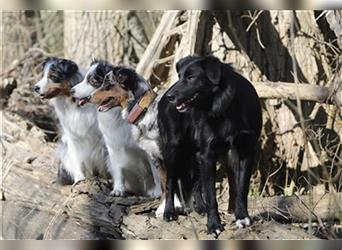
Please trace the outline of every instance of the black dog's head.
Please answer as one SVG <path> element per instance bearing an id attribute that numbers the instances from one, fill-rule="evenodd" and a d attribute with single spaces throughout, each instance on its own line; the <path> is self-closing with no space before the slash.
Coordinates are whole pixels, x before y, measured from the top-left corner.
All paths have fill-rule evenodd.
<path id="1" fill-rule="evenodd" d="M 218 90 L 221 83 L 222 73 L 222 63 L 216 57 L 210 56 L 205 57 L 189 56 L 179 60 L 176 65 L 176 67 L 179 77 L 179 79 L 167 93 L 166 96 L 168 100 L 176 105 L 176 109 L 180 112 L 185 112 L 192 107 L 203 105 L 212 105 L 211 97 Z"/>
<path id="2" fill-rule="evenodd" d="M 41 99 L 50 99 L 57 96 L 62 95 L 68 95 L 71 88 L 76 84 L 77 80 L 81 77 L 78 68 L 77 64 L 70 60 L 60 58 L 50 57 L 44 61 L 42 65 L 43 69 L 43 77 L 34 85 L 33 90 L 40 94 Z"/>

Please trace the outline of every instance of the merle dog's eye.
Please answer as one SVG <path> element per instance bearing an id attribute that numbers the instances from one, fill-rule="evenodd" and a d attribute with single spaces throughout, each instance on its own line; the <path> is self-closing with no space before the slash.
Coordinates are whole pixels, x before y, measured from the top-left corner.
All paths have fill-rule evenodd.
<path id="1" fill-rule="evenodd" d="M 126 86 L 123 84 L 119 83 L 120 87 L 126 90 Z"/>
<path id="2" fill-rule="evenodd" d="M 193 80 L 195 77 L 193 75 L 187 76 L 186 80 L 187 79 L 189 81 Z"/>
<path id="3" fill-rule="evenodd" d="M 119 73 L 117 77 L 117 81 L 120 83 L 124 82 L 125 78 L 123 74 Z"/>
<path id="4" fill-rule="evenodd" d="M 58 78 L 56 77 L 51 77 L 51 80 L 54 82 L 58 82 Z"/>
<path id="5" fill-rule="evenodd" d="M 102 84 L 93 77 L 89 76 L 87 80 L 88 80 L 88 83 L 92 86 L 96 88 L 99 88 Z"/>
<path id="6" fill-rule="evenodd" d="M 50 75 L 50 77 L 49 77 L 52 81 L 56 83 L 60 81 L 60 78 L 59 77 L 54 75 Z"/>
<path id="7" fill-rule="evenodd" d="M 104 90 L 108 91 L 108 89 L 109 91 L 111 86 L 110 85 L 106 85 L 105 87 L 104 85 Z"/>

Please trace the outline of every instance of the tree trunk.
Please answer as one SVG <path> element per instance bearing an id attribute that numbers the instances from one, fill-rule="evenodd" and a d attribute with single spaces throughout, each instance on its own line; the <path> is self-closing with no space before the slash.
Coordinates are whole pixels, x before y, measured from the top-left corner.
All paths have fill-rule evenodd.
<path id="1" fill-rule="evenodd" d="M 308 83 L 315 85 L 326 85 L 331 79 L 333 75 L 331 70 L 329 53 L 327 51 L 324 35 L 327 31 L 320 29 L 313 11 L 300 11 L 296 12 L 288 11 L 245 11 L 241 12 L 233 11 L 226 12 L 216 12 L 218 23 L 214 27 L 214 36 L 219 37 L 213 40 L 212 47 L 214 54 L 233 64 L 235 68 L 253 82 L 262 82 L 266 81 Z M 262 137 L 262 157 L 260 163 L 260 168 L 263 173 L 261 187 L 267 181 L 275 192 L 287 192 L 287 187 L 291 187 L 289 192 L 293 192 L 293 186 L 299 187 L 304 183 L 299 183 L 298 178 L 302 171 L 309 171 L 308 168 L 320 166 L 322 164 L 321 153 L 325 150 L 317 147 L 317 139 L 307 140 L 308 131 L 318 132 L 323 127 L 316 124 L 324 124 L 327 118 L 329 109 L 318 103 L 287 101 L 281 99 L 265 100 L 263 116 L 264 123 Z M 300 124 L 302 120 L 311 122 L 305 122 L 305 132 Z M 275 82 L 273 91 L 278 91 Z M 271 174 L 274 177 L 268 178 Z"/>
<path id="2" fill-rule="evenodd" d="M 126 46 L 124 32 L 120 33 L 125 29 L 125 19 L 127 12 L 98 11 L 94 12 L 82 11 L 64 11 L 64 49 L 65 57 L 75 60 L 80 66 L 88 67 L 93 57 L 94 58 L 98 58 L 105 59 L 113 63 L 126 62 L 125 54 Z"/>
<path id="3" fill-rule="evenodd" d="M 64 11 L 64 45 L 65 57 L 73 59 L 84 67 L 88 67 L 92 58 L 98 58 L 107 60 L 114 64 L 129 64 L 133 66 L 138 62 L 142 54 L 149 42 L 151 35 L 154 31 L 159 14 L 158 12 L 149 12 L 141 13 L 134 11 L 98 11 L 94 12 L 84 11 Z"/>

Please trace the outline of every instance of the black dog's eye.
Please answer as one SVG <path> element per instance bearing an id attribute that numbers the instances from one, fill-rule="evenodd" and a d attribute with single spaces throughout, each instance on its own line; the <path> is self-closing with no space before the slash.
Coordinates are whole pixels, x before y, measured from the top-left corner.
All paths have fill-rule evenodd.
<path id="1" fill-rule="evenodd" d="M 187 79 L 189 81 L 193 80 L 195 77 L 193 75 L 187 76 L 186 80 Z"/>

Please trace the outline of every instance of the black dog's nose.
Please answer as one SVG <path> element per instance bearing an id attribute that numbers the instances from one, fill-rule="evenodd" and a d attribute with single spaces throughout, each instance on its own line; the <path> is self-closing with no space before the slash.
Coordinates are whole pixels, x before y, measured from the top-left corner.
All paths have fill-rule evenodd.
<path id="1" fill-rule="evenodd" d="M 169 94 L 166 95 L 166 96 L 169 101 L 170 102 L 174 102 L 175 100 L 175 95 L 169 93 Z"/>
<path id="2" fill-rule="evenodd" d="M 76 93 L 75 92 L 74 88 L 71 88 L 70 93 L 72 96 Z"/>
<path id="3" fill-rule="evenodd" d="M 40 88 L 39 86 L 34 85 L 32 89 L 34 90 L 32 91 L 39 92 Z"/>

